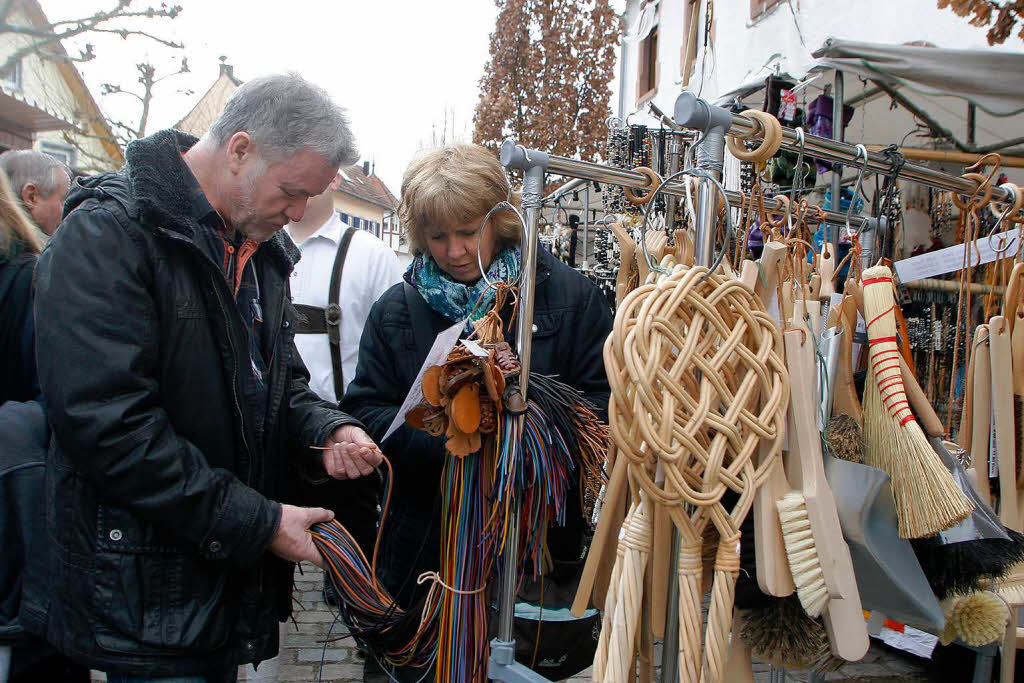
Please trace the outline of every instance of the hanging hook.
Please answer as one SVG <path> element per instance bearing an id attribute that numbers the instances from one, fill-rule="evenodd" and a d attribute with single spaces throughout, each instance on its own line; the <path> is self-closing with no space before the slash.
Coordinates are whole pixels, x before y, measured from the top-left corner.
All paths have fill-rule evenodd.
<path id="1" fill-rule="evenodd" d="M 1002 254 L 1007 251 L 1017 240 L 1017 236 L 1012 236 L 1007 244 L 1002 236 L 1000 239 L 1000 244 L 1006 244 L 1003 248 L 999 249 L 992 246 L 992 240 L 1001 225 L 1010 214 L 1018 211 L 1024 199 L 1019 187 L 1011 183 L 1007 183 L 1000 186 L 1003 189 L 1009 191 L 1013 197 L 1013 201 L 1009 202 L 1000 214 L 999 214 L 995 223 L 988 234 L 988 244 L 991 250 L 998 254 Z"/>
<path id="2" fill-rule="evenodd" d="M 857 154 L 855 161 L 863 156 L 863 163 L 859 168 L 855 188 L 845 215 L 845 225 L 847 237 L 851 237 L 855 234 L 858 234 L 863 227 L 863 223 L 856 233 L 853 232 L 850 222 L 854 207 L 857 199 L 861 191 L 863 180 L 869 159 L 866 147 L 862 144 L 856 144 Z M 841 205 L 841 186 L 838 195 L 839 197 L 833 197 L 833 205 L 835 209 Z"/>
<path id="3" fill-rule="evenodd" d="M 796 127 L 795 131 L 799 147 L 796 164 L 794 168 L 794 178 L 792 192 L 794 198 L 798 198 L 797 196 L 803 189 L 805 175 L 802 171 L 805 149 L 805 134 L 802 127 Z"/>

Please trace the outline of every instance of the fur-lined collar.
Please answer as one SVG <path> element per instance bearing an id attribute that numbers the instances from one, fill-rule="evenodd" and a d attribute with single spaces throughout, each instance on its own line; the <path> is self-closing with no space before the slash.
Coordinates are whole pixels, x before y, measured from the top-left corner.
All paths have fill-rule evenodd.
<path id="1" fill-rule="evenodd" d="M 197 225 L 191 217 L 191 201 L 187 194 L 188 185 L 184 176 L 187 169 L 181 156 L 199 140 L 195 137 L 171 128 L 129 143 L 125 153 L 127 178 L 142 223 L 148 226 L 165 228 L 179 233 L 190 239 L 194 239 Z M 261 244 L 260 251 L 286 273 L 290 273 L 301 254 L 283 231 L 278 231 L 273 237 Z"/>

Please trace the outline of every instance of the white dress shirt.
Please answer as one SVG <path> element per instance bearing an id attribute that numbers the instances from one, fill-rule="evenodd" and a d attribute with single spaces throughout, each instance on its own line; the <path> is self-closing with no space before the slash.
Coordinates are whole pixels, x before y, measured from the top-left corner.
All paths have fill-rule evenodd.
<path id="1" fill-rule="evenodd" d="M 360 338 L 372 304 L 391 286 L 401 281 L 404 272 L 396 255 L 379 239 L 367 231 L 356 229 L 351 239 L 340 282 L 339 303 L 341 309 L 340 348 L 345 389 L 355 376 Z M 335 211 L 327 222 L 297 246 L 302 255 L 291 276 L 291 290 L 294 303 L 326 308 L 329 300 L 329 286 L 336 253 L 346 226 Z M 295 344 L 310 374 L 310 388 L 326 401 L 336 402 L 329 340 L 327 334 L 296 334 Z M 284 229 L 291 238 L 290 228 Z"/>

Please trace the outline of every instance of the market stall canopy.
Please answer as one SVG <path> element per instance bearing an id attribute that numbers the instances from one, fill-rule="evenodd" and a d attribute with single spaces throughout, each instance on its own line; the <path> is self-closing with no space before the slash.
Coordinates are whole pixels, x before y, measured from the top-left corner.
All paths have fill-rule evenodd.
<path id="1" fill-rule="evenodd" d="M 872 80 L 896 84 L 929 95 L 957 97 L 967 100 L 993 116 L 1007 116 L 1024 112 L 1024 54 L 992 50 L 955 50 L 921 46 L 872 44 L 831 38 L 812 55 L 818 60 L 818 65 L 834 68 Z"/>

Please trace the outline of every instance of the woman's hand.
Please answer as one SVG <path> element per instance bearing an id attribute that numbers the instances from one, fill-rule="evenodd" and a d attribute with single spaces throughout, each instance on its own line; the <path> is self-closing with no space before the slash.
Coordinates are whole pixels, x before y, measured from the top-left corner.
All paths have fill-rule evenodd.
<path id="1" fill-rule="evenodd" d="M 328 475 L 337 479 L 354 479 L 371 474 L 382 461 L 382 453 L 366 432 L 354 425 L 346 425 L 336 428 L 328 439 L 323 452 L 323 464 Z"/>

